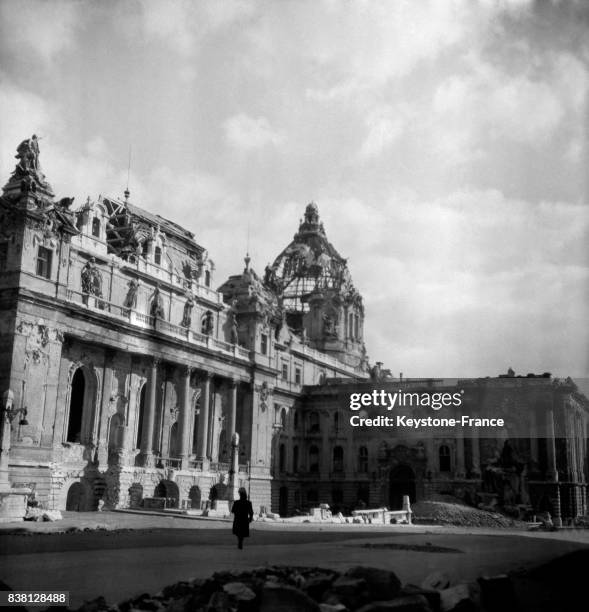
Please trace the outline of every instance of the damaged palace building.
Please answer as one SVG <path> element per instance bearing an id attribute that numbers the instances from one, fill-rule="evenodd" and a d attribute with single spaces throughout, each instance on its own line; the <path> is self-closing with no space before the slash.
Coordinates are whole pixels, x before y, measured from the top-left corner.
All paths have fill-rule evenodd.
<path id="1" fill-rule="evenodd" d="M 514 375 L 463 381 L 394 379 L 378 364 L 370 368 L 363 339 L 364 305 L 350 277 L 346 261 L 328 241 L 316 204 L 308 204 L 293 240 L 260 277 L 246 256 L 244 269 L 215 288 L 213 261 L 191 232 L 132 203 L 128 190 L 123 199 L 102 197 L 75 207 L 71 198 L 56 198 L 39 165 L 39 146 L 34 136 L 17 147 L 17 164 L 0 197 L 0 394 L 2 398 L 2 477 L 5 491 L 32 490 L 39 503 L 49 509 L 92 510 L 103 504 L 109 508 L 148 507 L 163 503 L 168 507 L 203 509 L 233 498 L 237 487 L 246 487 L 256 511 L 273 511 L 284 515 L 325 502 L 344 512 L 359 505 L 399 507 L 403 494 L 417 500 L 445 492 L 479 504 L 550 512 L 556 522 L 587 514 L 587 401 L 570 379 L 562 380 L 546 375 L 519 377 Z M 418 430 L 350 425 L 349 394 L 374 390 L 462 393 L 463 405 L 434 413 L 504 416 L 507 426 L 493 437 L 475 428 L 440 429 L 427 435 Z M 517 417 L 519 434 L 510 436 L 509 425 Z M 364 416 L 379 412 L 372 406 L 362 411 Z"/>

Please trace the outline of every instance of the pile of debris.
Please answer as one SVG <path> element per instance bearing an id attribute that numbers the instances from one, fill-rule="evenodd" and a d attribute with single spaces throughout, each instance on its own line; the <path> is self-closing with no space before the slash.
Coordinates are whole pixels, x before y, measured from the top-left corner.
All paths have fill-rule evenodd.
<path id="1" fill-rule="evenodd" d="M 419 501 L 412 505 L 413 515 L 413 522 L 417 524 L 431 524 L 450 525 L 466 527 L 519 527 L 524 526 L 521 522 L 501 514 L 472 507 L 458 501 Z"/>
<path id="2" fill-rule="evenodd" d="M 246 572 L 219 572 L 208 579 L 183 582 L 167 587 L 155 596 L 145 594 L 110 608 L 102 597 L 83 605 L 78 612 L 98 612 L 105 609 L 114 612 L 148 611 L 185 612 L 328 612 L 449 612 L 453 611 L 491 609 L 483 606 L 508 589 L 506 576 L 481 579 L 478 583 L 450 585 L 450 581 L 445 574 L 437 572 L 427 577 L 420 586 L 408 584 L 404 586 L 393 572 L 376 568 L 356 566 L 343 573 L 328 569 L 304 567 L 270 566 Z"/>

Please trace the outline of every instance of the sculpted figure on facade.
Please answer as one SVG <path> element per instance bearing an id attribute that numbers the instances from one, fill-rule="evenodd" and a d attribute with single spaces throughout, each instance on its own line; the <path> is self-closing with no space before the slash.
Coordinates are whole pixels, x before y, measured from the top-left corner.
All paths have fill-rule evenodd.
<path id="1" fill-rule="evenodd" d="M 331 313 L 323 313 L 322 317 L 323 321 L 323 331 L 324 335 L 330 337 L 337 336 L 337 327 L 338 325 L 337 316 Z"/>
<path id="2" fill-rule="evenodd" d="M 206 335 L 212 335 L 214 328 L 214 319 L 213 314 L 209 309 L 205 314 L 203 318 L 202 325 L 202 332 Z"/>
<path id="3" fill-rule="evenodd" d="M 81 274 L 81 281 L 82 293 L 88 295 L 93 295 L 97 297 L 102 297 L 102 275 L 95 262 L 95 258 L 91 257 L 86 263 L 82 269 Z"/>
<path id="4" fill-rule="evenodd" d="M 236 317 L 234 310 L 229 310 L 229 320 L 230 342 L 232 344 L 238 344 L 238 329 Z"/>
<path id="5" fill-rule="evenodd" d="M 192 294 L 188 293 L 187 295 L 187 299 L 184 305 L 183 313 L 183 317 L 180 325 L 183 327 L 190 328 L 192 319 L 192 312 L 194 305 L 194 300 Z"/>
<path id="6" fill-rule="evenodd" d="M 36 173 L 39 169 L 39 150 L 38 139 L 36 135 L 33 135 L 32 137 L 21 142 L 17 149 L 17 155 L 15 156 L 19 161 L 17 168 L 21 173 L 34 172 Z"/>
<path id="7" fill-rule="evenodd" d="M 165 319 L 163 300 L 160 290 L 159 285 L 156 285 L 154 292 L 152 295 L 151 300 L 150 315 L 156 319 Z"/>
<path id="8" fill-rule="evenodd" d="M 127 283 L 128 289 L 127 294 L 124 301 L 124 307 L 131 309 L 136 309 L 137 305 L 137 297 L 139 285 L 139 281 L 132 279 Z"/>

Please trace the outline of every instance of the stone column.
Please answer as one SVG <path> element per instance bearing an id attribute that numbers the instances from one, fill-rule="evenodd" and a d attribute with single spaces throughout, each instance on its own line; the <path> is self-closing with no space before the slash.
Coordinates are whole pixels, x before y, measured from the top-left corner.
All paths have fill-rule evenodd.
<path id="1" fill-rule="evenodd" d="M 229 414 L 229 421 L 227 429 L 227 442 L 231 444 L 232 437 L 235 432 L 236 434 L 236 428 L 237 420 L 236 422 L 237 402 L 237 380 L 232 379 L 229 384 L 230 393 Z"/>
<path id="2" fill-rule="evenodd" d="M 153 448 L 153 442 L 157 392 L 157 381 L 158 369 L 160 362 L 159 358 L 154 358 L 151 365 L 151 369 L 146 396 L 145 409 L 141 442 L 141 450 L 142 464 L 147 467 L 151 467 L 154 465 Z"/>
<path id="3" fill-rule="evenodd" d="M 192 372 L 192 367 L 184 366 L 181 371 L 182 383 L 181 381 L 182 395 L 182 402 L 179 414 L 178 428 L 179 442 L 179 454 L 181 461 L 181 465 L 182 469 L 188 469 L 189 450 L 189 442 L 191 406 L 190 389 L 190 380 Z"/>
<path id="4" fill-rule="evenodd" d="M 1 430 L 0 435 L 0 490 L 6 490 L 10 488 L 9 475 L 9 455 L 11 444 L 11 430 L 12 420 L 10 413 L 13 408 L 14 394 L 10 389 L 5 391 L 1 399 L 0 412 L 0 426 Z"/>
<path id="5" fill-rule="evenodd" d="M 462 432 L 457 434 L 456 443 L 456 461 L 455 478 L 461 479 L 465 477 L 465 459 L 464 444 L 464 440 Z"/>
<path id="6" fill-rule="evenodd" d="M 200 400 L 199 428 L 198 433 L 197 458 L 204 460 L 207 459 L 208 445 L 209 412 L 210 402 L 210 387 L 212 376 L 212 374 L 207 372 L 202 382 L 202 388 Z"/>

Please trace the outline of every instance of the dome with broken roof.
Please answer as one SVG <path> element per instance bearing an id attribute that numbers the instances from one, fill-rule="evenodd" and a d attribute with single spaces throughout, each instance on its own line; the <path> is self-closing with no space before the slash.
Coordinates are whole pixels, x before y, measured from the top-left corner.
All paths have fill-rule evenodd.
<path id="1" fill-rule="evenodd" d="M 332 291 L 361 300 L 353 285 L 346 261 L 328 240 L 315 203 L 311 202 L 306 208 L 304 218 L 301 222 L 292 242 L 281 252 L 272 264 L 266 268 L 265 284 L 281 298 L 283 306 L 287 312 L 307 312 L 309 308 L 308 302 L 311 295 L 318 291 Z"/>

